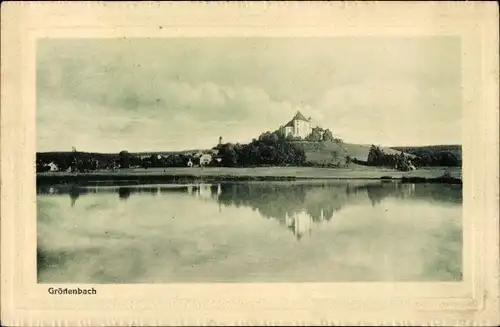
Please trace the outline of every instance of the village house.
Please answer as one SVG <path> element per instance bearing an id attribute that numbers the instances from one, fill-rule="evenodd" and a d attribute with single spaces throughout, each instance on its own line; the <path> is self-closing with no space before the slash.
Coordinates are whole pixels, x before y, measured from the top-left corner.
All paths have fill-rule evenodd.
<path id="1" fill-rule="evenodd" d="M 58 171 L 59 169 L 59 168 L 54 162 L 50 162 L 47 166 L 49 167 L 49 171 L 54 172 L 54 171 Z"/>
<path id="2" fill-rule="evenodd" d="M 299 137 L 304 138 L 311 134 L 312 130 L 311 118 L 306 119 L 299 110 L 294 117 L 284 127 L 285 132 L 285 136 Z"/>
<path id="3" fill-rule="evenodd" d="M 200 166 L 209 165 L 211 163 L 212 159 L 212 155 L 207 153 L 200 155 Z"/>

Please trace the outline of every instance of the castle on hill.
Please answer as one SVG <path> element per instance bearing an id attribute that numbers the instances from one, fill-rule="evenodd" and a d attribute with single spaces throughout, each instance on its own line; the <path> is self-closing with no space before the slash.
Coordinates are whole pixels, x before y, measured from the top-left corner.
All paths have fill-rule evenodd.
<path id="1" fill-rule="evenodd" d="M 298 110 L 296 114 L 284 127 L 285 135 L 288 136 L 305 138 L 312 133 L 312 125 L 310 117 L 306 119 Z"/>

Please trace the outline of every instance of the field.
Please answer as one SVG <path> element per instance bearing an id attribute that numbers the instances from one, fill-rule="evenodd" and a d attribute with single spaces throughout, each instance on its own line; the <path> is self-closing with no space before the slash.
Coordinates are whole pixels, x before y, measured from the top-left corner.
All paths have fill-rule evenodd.
<path id="1" fill-rule="evenodd" d="M 370 151 L 371 145 L 367 144 L 342 143 L 330 142 L 318 142 L 294 141 L 294 143 L 300 145 L 304 150 L 306 157 L 306 161 L 314 165 L 325 166 L 335 165 L 344 166 L 346 157 L 347 156 L 362 162 L 366 162 Z M 118 153 L 96 153 L 78 152 L 80 158 L 85 159 L 92 158 L 98 161 L 102 165 L 109 165 L 114 161 L 118 161 L 119 157 Z M 175 154 L 191 154 L 202 151 L 208 151 L 208 149 L 200 149 L 198 150 L 172 151 L 148 152 L 135 152 L 129 154 L 140 157 L 148 157 L 152 155 L 160 154 L 166 157 Z M 74 154 L 70 152 L 46 152 L 44 153 L 37 153 L 37 158 L 46 162 L 57 161 L 57 157 L 70 157 Z M 387 154 L 398 154 L 402 152 L 398 150 L 405 151 L 407 148 L 399 148 L 379 147 Z M 428 148 L 438 148 L 447 146 L 432 146 Z M 414 157 L 413 154 L 406 153 L 407 156 Z M 418 148 L 408 148 L 410 151 Z M 372 170 L 375 168 L 368 168 Z"/>
<path id="2" fill-rule="evenodd" d="M 114 176 L 119 177 L 134 177 L 141 176 L 158 177 L 165 176 L 216 177 L 220 176 L 229 177 L 255 177 L 259 178 L 274 177 L 290 177 L 312 179 L 378 179 L 384 176 L 389 176 L 393 178 L 411 177 L 434 178 L 442 176 L 444 172 L 449 172 L 452 177 L 461 178 L 461 169 L 458 167 L 437 167 L 423 168 L 415 171 L 407 172 L 403 172 L 392 169 L 364 166 L 352 164 L 347 168 L 325 168 L 303 167 L 269 167 L 247 168 L 212 167 L 200 168 L 148 168 L 120 169 L 112 171 L 99 171 L 88 173 L 50 172 L 36 174 L 42 177 L 59 177 L 61 178 L 75 176 L 92 176 L 96 177 L 103 176 L 110 177 Z"/>

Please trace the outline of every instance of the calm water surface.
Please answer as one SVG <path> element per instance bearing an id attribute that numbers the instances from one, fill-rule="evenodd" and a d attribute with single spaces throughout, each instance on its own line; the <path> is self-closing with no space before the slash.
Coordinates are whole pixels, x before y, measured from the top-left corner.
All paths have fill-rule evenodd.
<path id="1" fill-rule="evenodd" d="M 39 187 L 37 199 L 38 215 L 37 236 L 38 281 L 42 283 L 142 283 L 193 282 L 240 282 L 441 281 L 462 280 L 462 190 L 460 185 L 424 184 L 409 184 L 354 181 L 319 182 L 271 182 L 105 187 L 75 187 L 65 186 Z"/>

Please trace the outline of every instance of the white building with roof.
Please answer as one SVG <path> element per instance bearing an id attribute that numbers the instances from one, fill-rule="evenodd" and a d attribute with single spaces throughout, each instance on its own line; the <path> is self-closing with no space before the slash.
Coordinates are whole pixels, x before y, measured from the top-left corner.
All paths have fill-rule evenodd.
<path id="1" fill-rule="evenodd" d="M 284 127 L 286 136 L 290 135 L 294 137 L 299 137 L 304 138 L 311 134 L 312 130 L 311 118 L 306 119 L 299 110 L 294 117 Z"/>
<path id="2" fill-rule="evenodd" d="M 59 168 L 54 162 L 50 162 L 47 166 L 48 166 L 51 172 L 56 171 L 60 170 L 59 169 Z"/>
<path id="3" fill-rule="evenodd" d="M 212 155 L 208 153 L 207 153 L 200 155 L 200 165 L 207 165 L 211 163 L 212 159 Z"/>

